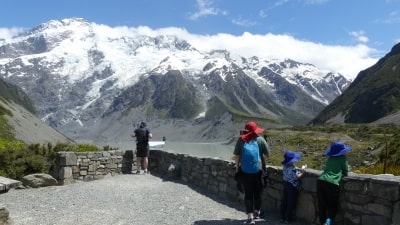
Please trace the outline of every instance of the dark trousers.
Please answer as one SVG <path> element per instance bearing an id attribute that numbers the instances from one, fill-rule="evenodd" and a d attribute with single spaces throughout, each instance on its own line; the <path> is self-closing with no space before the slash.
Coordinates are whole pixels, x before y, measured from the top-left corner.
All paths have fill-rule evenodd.
<path id="1" fill-rule="evenodd" d="M 283 193 L 283 195 L 281 201 L 280 211 L 281 219 L 284 220 L 291 221 L 293 218 L 293 216 L 296 204 L 298 193 L 298 188 L 294 187 L 291 183 L 287 182 L 284 182 Z"/>
<path id="2" fill-rule="evenodd" d="M 340 190 L 339 186 L 325 181 L 319 180 L 317 182 L 317 189 L 318 207 L 318 211 L 319 219 L 321 224 L 325 223 L 326 219 L 330 218 L 333 222 L 336 216 L 339 204 Z"/>
<path id="3" fill-rule="evenodd" d="M 261 197 L 262 192 L 261 175 L 261 173 L 252 174 L 248 174 L 243 172 L 243 181 L 244 191 L 245 197 L 244 195 L 244 200 L 246 211 L 246 213 L 252 213 L 256 210 L 260 210 L 261 209 L 262 199 L 262 195 Z"/>

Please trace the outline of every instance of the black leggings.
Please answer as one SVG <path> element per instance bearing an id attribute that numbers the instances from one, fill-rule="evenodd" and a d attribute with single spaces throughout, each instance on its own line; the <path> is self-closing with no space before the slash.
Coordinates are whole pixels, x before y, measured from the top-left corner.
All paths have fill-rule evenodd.
<path id="1" fill-rule="evenodd" d="M 290 183 L 285 181 L 284 184 L 283 192 L 280 209 L 280 215 L 282 220 L 286 220 L 289 221 L 293 220 L 293 216 L 296 205 L 297 198 L 299 190 Z"/>
<path id="2" fill-rule="evenodd" d="M 339 204 L 340 190 L 339 186 L 322 180 L 318 180 L 317 183 L 317 191 L 318 205 L 318 209 L 319 219 L 321 224 L 325 223 L 326 219 L 330 218 L 333 222 L 336 216 Z"/>
<path id="3" fill-rule="evenodd" d="M 261 173 L 251 174 L 243 173 L 243 177 L 244 193 L 245 193 L 244 200 L 246 211 L 246 213 L 252 213 L 256 210 L 260 210 L 261 208 L 262 200 L 261 196 L 262 192 L 261 175 Z"/>

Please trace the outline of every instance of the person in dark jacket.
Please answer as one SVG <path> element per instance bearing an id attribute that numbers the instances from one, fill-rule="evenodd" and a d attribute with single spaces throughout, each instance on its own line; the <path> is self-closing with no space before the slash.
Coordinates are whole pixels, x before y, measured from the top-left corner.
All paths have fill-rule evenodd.
<path id="1" fill-rule="evenodd" d="M 137 170 L 136 174 L 140 174 L 141 170 L 142 167 L 144 171 L 144 175 L 148 173 L 148 166 L 149 146 L 149 141 L 152 137 L 152 135 L 145 122 L 141 122 L 138 128 L 134 130 L 134 131 L 131 136 L 134 138 L 135 136 L 136 138 L 136 148 L 137 166 Z"/>

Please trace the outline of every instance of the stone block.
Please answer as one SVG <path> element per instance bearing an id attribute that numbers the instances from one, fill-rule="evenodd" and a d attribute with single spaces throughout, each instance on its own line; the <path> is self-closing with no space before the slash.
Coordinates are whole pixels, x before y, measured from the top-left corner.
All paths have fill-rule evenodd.
<path id="1" fill-rule="evenodd" d="M 391 208 L 388 207 L 380 204 L 376 204 L 370 203 L 372 204 L 367 204 L 365 207 L 368 211 L 373 212 L 375 214 L 385 216 L 387 218 L 391 218 Z"/>
<path id="2" fill-rule="evenodd" d="M 73 152 L 58 152 L 56 162 L 58 166 L 73 166 L 77 165 L 77 157 L 75 153 Z"/>
<path id="3" fill-rule="evenodd" d="M 400 224 L 400 201 L 398 201 L 394 204 L 393 209 L 392 220 L 392 224 Z"/>
<path id="4" fill-rule="evenodd" d="M 376 197 L 392 201 L 397 201 L 399 198 L 399 183 L 387 182 L 386 182 L 371 180 L 367 187 L 366 193 L 367 195 Z"/>
<path id="5" fill-rule="evenodd" d="M 344 193 L 345 197 L 345 199 L 351 203 L 362 205 L 364 205 L 371 202 L 376 198 L 368 196 L 362 194 L 362 193 L 357 194 L 355 193 Z"/>
<path id="6" fill-rule="evenodd" d="M 317 216 L 316 213 L 316 202 L 312 196 L 313 195 L 302 192 L 301 191 L 298 197 L 296 209 L 296 217 L 299 218 L 304 219 L 307 221 L 314 221 Z"/>
<path id="7" fill-rule="evenodd" d="M 310 177 L 304 177 L 301 182 L 301 185 L 302 189 L 303 189 L 308 192 L 316 192 L 317 183 L 317 179 Z"/>
<path id="8" fill-rule="evenodd" d="M 72 179 L 72 168 L 70 167 L 61 167 L 59 171 L 59 175 L 58 176 L 59 180 L 68 179 Z"/>
<path id="9" fill-rule="evenodd" d="M 366 215 L 362 215 L 361 218 L 361 224 L 364 225 L 391 225 L 391 224 L 386 218 L 382 216 Z"/>
<path id="10" fill-rule="evenodd" d="M 365 193 L 367 189 L 367 184 L 362 182 L 363 181 L 355 180 L 347 180 L 345 181 L 343 186 L 345 191 L 348 192 L 346 191 L 361 193 Z"/>

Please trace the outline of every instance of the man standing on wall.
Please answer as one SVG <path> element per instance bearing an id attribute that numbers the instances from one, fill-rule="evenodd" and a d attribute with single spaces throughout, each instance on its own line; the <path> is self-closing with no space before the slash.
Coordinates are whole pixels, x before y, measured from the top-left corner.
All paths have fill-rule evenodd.
<path id="1" fill-rule="evenodd" d="M 136 174 L 140 174 L 141 169 L 142 167 L 144 171 L 144 175 L 148 173 L 148 169 L 149 145 L 149 141 L 152 137 L 152 135 L 145 122 L 141 122 L 139 126 L 139 128 L 135 129 L 131 136 L 136 138 L 136 148 L 137 166 L 137 170 Z"/>

